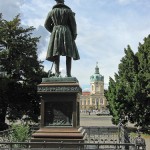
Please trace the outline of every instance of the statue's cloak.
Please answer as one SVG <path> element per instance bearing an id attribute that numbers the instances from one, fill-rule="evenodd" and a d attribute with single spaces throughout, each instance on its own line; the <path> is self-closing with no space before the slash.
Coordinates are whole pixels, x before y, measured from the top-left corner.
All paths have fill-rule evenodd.
<path id="1" fill-rule="evenodd" d="M 54 61 L 55 57 L 59 55 L 72 57 L 75 60 L 81 59 L 80 58 L 75 42 L 75 39 L 77 35 L 76 23 L 74 14 L 71 9 L 67 6 L 63 4 L 58 4 L 53 7 L 53 8 L 49 13 L 45 22 L 45 28 L 50 32 L 51 32 L 50 40 L 47 53 L 46 60 L 53 61 Z"/>

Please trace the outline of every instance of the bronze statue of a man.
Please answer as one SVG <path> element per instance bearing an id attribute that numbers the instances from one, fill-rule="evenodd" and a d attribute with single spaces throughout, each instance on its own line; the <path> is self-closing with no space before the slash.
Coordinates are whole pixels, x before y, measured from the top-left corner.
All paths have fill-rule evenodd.
<path id="1" fill-rule="evenodd" d="M 64 0 L 55 0 L 57 4 L 53 6 L 52 10 L 49 12 L 45 22 L 45 27 L 51 34 L 50 40 L 47 53 L 46 60 L 48 60 L 54 62 L 55 68 L 55 76 L 59 77 L 59 71 L 60 55 L 62 56 L 66 56 L 66 75 L 67 77 L 71 77 L 71 65 L 72 57 L 75 61 L 76 60 L 80 59 L 79 55 L 75 42 L 76 36 L 77 38 L 77 33 L 75 17 L 75 13 L 73 13 L 71 9 L 66 5 L 64 4 Z"/>

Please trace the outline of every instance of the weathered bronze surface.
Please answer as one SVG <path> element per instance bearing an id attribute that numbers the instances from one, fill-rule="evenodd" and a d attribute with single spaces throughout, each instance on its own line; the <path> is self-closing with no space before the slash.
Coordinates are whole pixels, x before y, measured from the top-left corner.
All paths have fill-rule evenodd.
<path id="1" fill-rule="evenodd" d="M 66 56 L 66 75 L 67 77 L 71 77 L 71 63 L 72 57 L 75 61 L 76 60 L 80 59 L 79 55 L 75 42 L 75 40 L 77 36 L 77 29 L 76 25 L 75 14 L 68 6 L 64 4 L 64 1 L 60 0 L 62 1 L 57 1 L 56 0 L 57 4 L 53 6 L 52 10 L 49 12 L 45 22 L 45 27 L 51 34 L 50 40 L 47 53 L 46 59 L 50 61 L 54 62 L 55 68 L 55 76 L 57 76 L 58 77 L 60 73 L 59 71 L 60 55 L 65 56 Z"/>
<path id="2" fill-rule="evenodd" d="M 78 80 L 74 77 L 68 77 L 63 80 L 59 77 L 54 77 L 50 78 L 44 78 L 42 83 L 38 85 L 37 89 L 38 93 L 42 96 L 41 99 L 41 128 L 49 126 L 49 127 L 60 126 L 61 126 L 79 127 L 80 123 L 79 104 L 79 98 L 82 91 L 81 86 L 80 88 Z"/>
<path id="3" fill-rule="evenodd" d="M 72 120 L 73 106 L 73 102 L 46 102 L 45 105 L 45 115 L 44 113 L 45 117 L 44 124 L 46 126 L 72 126 Z"/>
<path id="4" fill-rule="evenodd" d="M 82 91 L 80 87 L 78 82 L 69 82 L 63 81 L 65 82 L 43 82 L 39 85 L 38 86 L 38 93 L 42 96 L 41 103 L 41 127 L 43 127 L 50 126 L 48 127 L 57 126 L 65 126 L 78 127 L 80 123 L 79 114 L 79 98 L 80 94 Z"/>
<path id="5" fill-rule="evenodd" d="M 42 79 L 42 83 L 39 85 L 38 85 L 37 89 L 38 93 L 59 93 L 57 92 L 66 93 L 75 93 L 73 92 L 77 93 L 81 93 L 82 91 L 79 85 L 78 80 L 74 77 L 67 77 L 63 78 L 59 77 L 53 77 L 49 78 L 44 78 Z"/>
<path id="6" fill-rule="evenodd" d="M 74 82 L 78 83 L 78 81 L 76 77 L 52 77 L 50 78 L 42 78 L 42 82 L 45 83 L 47 82 L 52 83 L 53 82 L 54 83 L 58 83 L 63 82 L 64 84 L 64 82 L 68 83 L 66 82 L 71 83 L 71 82 L 76 83 Z"/>

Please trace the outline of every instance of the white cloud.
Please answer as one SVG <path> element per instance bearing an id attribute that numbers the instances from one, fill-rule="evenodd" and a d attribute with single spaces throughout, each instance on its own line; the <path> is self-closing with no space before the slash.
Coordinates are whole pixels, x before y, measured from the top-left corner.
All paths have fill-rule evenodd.
<path id="1" fill-rule="evenodd" d="M 40 61 L 41 59 L 42 61 L 45 60 L 46 56 L 46 51 L 44 49 L 41 53 L 40 52 L 38 56 Z M 47 71 L 47 70 L 46 69 L 46 71 Z"/>
<path id="2" fill-rule="evenodd" d="M 3 19 L 4 18 L 7 20 L 12 20 L 12 18 L 13 18 L 20 13 L 20 8 L 23 4 L 23 0 L 14 0 L 16 1 L 12 0 L 7 0 L 3 1 L 5 0 L 0 0 L 0 11 L 3 15 Z"/>
<path id="3" fill-rule="evenodd" d="M 51 4 L 46 2 L 48 1 L 46 0 L 30 0 L 32 1 L 28 1 L 22 5 L 21 11 L 23 15 L 22 16 L 22 21 L 24 24 L 28 24 L 30 26 L 39 27 L 37 26 L 42 25 L 43 27 L 45 19 L 49 10 L 50 10 L 51 6 Z"/>
<path id="4" fill-rule="evenodd" d="M 43 60 L 43 54 L 47 53 L 46 52 L 47 46 L 48 48 L 49 35 L 50 35 L 43 26 L 39 25 L 41 26 L 37 26 L 39 27 L 35 29 L 37 30 L 34 31 L 34 36 L 39 37 L 40 37 L 40 42 L 38 44 L 38 54 L 40 54 L 39 58 Z M 45 55 L 44 60 L 46 56 L 47 55 Z M 39 53 L 43 52 L 42 53 L 42 54 Z"/>

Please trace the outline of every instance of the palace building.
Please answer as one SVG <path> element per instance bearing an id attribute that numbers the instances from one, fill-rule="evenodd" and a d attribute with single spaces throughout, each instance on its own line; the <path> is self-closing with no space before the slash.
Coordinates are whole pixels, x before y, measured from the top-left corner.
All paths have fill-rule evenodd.
<path id="1" fill-rule="evenodd" d="M 107 101 L 104 95 L 104 76 L 102 76 L 99 72 L 99 70 L 98 63 L 95 68 L 95 72 L 94 74 L 90 76 L 90 91 L 83 91 L 81 96 L 80 99 L 80 110 L 86 111 L 93 110 L 103 111 L 107 109 L 106 107 L 107 105 Z"/>

